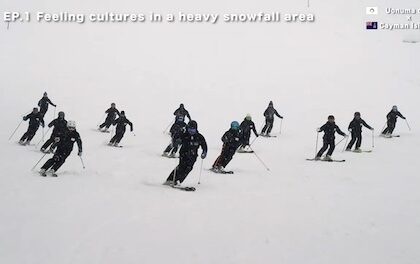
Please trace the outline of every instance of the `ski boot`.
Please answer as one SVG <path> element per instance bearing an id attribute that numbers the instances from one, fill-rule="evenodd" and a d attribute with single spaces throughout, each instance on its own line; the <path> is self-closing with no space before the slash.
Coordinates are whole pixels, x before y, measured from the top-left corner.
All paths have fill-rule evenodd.
<path id="1" fill-rule="evenodd" d="M 39 172 L 40 175 L 44 177 L 46 177 L 47 176 L 46 171 L 45 169 L 41 169 Z"/>
<path id="2" fill-rule="evenodd" d="M 383 136 L 386 138 L 392 138 L 392 134 L 391 133 L 387 133 Z"/>
<path id="3" fill-rule="evenodd" d="M 332 161 L 332 160 L 331 156 L 327 155 L 326 155 L 323 160 L 326 161 Z"/>
<path id="4" fill-rule="evenodd" d="M 119 147 L 119 143 L 117 142 L 115 142 L 114 145 L 115 147 Z"/>
<path id="5" fill-rule="evenodd" d="M 20 145 L 24 145 L 25 143 L 25 141 L 24 140 L 20 140 L 19 143 Z"/>
<path id="6" fill-rule="evenodd" d="M 168 157 L 171 158 L 176 158 L 176 153 L 173 152 L 169 154 Z"/>
<path id="7" fill-rule="evenodd" d="M 350 152 L 351 150 L 351 148 L 346 148 L 346 150 L 344 151 Z"/>
<path id="8" fill-rule="evenodd" d="M 110 142 L 109 141 L 108 146 L 113 146 L 114 143 Z"/>
<path id="9" fill-rule="evenodd" d="M 169 157 L 169 152 L 163 152 L 162 156 L 165 157 Z"/>
<path id="10" fill-rule="evenodd" d="M 50 175 L 53 177 L 58 177 L 58 176 L 55 171 L 56 170 L 52 169 L 48 172 L 52 174 Z"/>
<path id="11" fill-rule="evenodd" d="M 23 144 L 26 145 L 30 145 L 30 141 L 28 140 Z"/>
<path id="12" fill-rule="evenodd" d="M 164 182 L 163 185 L 168 186 L 176 186 L 180 185 L 179 181 L 175 181 L 175 184 L 173 180 L 168 180 Z"/>
<path id="13" fill-rule="evenodd" d="M 313 159 L 316 160 L 321 160 L 321 157 L 319 156 L 317 156 Z"/>
<path id="14" fill-rule="evenodd" d="M 363 152 L 362 151 L 360 148 L 356 148 L 354 151 L 354 152 L 359 153 Z"/>

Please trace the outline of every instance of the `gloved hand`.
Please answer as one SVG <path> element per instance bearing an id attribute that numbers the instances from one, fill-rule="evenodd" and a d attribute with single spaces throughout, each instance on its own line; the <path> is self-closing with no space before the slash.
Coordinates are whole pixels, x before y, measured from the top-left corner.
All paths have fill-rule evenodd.
<path id="1" fill-rule="evenodd" d="M 279 118 L 284 119 L 284 117 L 282 116 Z"/>
<path id="2" fill-rule="evenodd" d="M 81 158 L 82 154 L 82 151 L 79 151 L 78 153 L 78 157 L 79 155 Z"/>
<path id="3" fill-rule="evenodd" d="M 201 157 L 203 159 L 205 159 L 207 155 L 207 152 L 202 152 Z"/>
<path id="4" fill-rule="evenodd" d="M 404 120 L 406 120 L 406 117 L 403 117 Z"/>
<path id="5" fill-rule="evenodd" d="M 257 134 L 256 133 L 256 137 L 259 137 L 261 135 Z"/>
<path id="6" fill-rule="evenodd" d="M 130 129 L 131 132 L 133 132 L 133 129 Z"/>

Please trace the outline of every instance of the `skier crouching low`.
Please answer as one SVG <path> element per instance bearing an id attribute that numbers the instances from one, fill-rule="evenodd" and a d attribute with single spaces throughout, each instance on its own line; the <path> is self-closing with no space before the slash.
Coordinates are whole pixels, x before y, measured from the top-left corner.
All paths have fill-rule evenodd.
<path id="1" fill-rule="evenodd" d="M 202 150 L 201 158 L 205 159 L 207 155 L 207 144 L 205 138 L 198 132 L 197 127 L 197 122 L 192 120 L 188 123 L 187 127 L 187 131 L 181 136 L 181 140 L 182 144 L 180 151 L 179 165 L 171 172 L 164 185 L 177 185 L 183 182 L 188 175 L 192 170 L 198 155 L 197 153 L 200 146 Z"/>
<path id="2" fill-rule="evenodd" d="M 113 125 L 116 125 L 116 134 L 113 136 L 108 145 L 112 146 L 113 145 L 117 147 L 119 146 L 119 143 L 123 137 L 126 131 L 126 127 L 127 123 L 130 127 L 130 129 L 131 133 L 133 130 L 133 126 L 132 122 L 127 119 L 124 111 L 121 111 L 120 116 L 117 120 L 114 121 Z"/>
<path id="3" fill-rule="evenodd" d="M 229 163 L 232 159 L 236 151 L 241 144 L 241 137 L 242 137 L 239 124 L 237 121 L 233 121 L 229 130 L 225 132 L 222 138 L 223 146 L 222 151 L 220 155 L 216 160 L 213 165 L 212 170 L 217 173 L 225 173 L 224 169 Z"/>
<path id="4" fill-rule="evenodd" d="M 47 170 L 53 177 L 57 177 L 56 171 L 64 164 L 67 158 L 72 152 L 74 143 L 76 142 L 78 146 L 78 155 L 82 157 L 82 143 L 81 138 L 79 134 L 76 130 L 76 123 L 73 121 L 67 121 L 67 130 L 61 138 L 57 138 L 58 142 L 57 143 L 57 148 L 55 153 L 53 157 L 46 162 L 41 168 L 40 172 L 41 176 L 47 176 Z"/>
<path id="5" fill-rule="evenodd" d="M 331 155 L 333 154 L 335 147 L 335 134 L 336 132 L 341 135 L 345 137 L 349 137 L 345 133 L 341 131 L 339 127 L 335 124 L 335 119 L 333 115 L 329 115 L 331 116 L 328 116 L 328 120 L 324 125 L 317 129 L 317 132 L 324 132 L 323 141 L 323 146 L 317 154 L 315 158 L 315 160 L 320 160 L 324 152 L 328 149 L 327 155 L 324 158 L 325 161 L 332 161 Z"/>

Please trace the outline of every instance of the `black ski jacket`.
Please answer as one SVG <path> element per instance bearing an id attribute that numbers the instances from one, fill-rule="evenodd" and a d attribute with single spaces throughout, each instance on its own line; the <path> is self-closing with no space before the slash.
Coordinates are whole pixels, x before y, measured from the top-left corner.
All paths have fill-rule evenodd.
<path id="1" fill-rule="evenodd" d="M 358 134 L 362 132 L 362 126 L 364 126 L 369 129 L 372 129 L 372 127 L 367 124 L 363 119 L 358 119 L 354 118 L 350 123 L 348 127 L 349 131 L 351 129 L 354 133 Z"/>
<path id="2" fill-rule="evenodd" d="M 257 130 L 256 130 L 254 122 L 251 120 L 244 119 L 244 120 L 240 125 L 240 129 L 245 137 L 245 135 L 250 135 L 252 129 L 253 133 L 254 131 L 255 136 L 258 136 Z"/>
<path id="3" fill-rule="evenodd" d="M 277 110 L 273 107 L 270 106 L 265 110 L 264 115 L 266 119 L 274 119 L 274 115 L 275 115 L 280 118 L 284 118 L 282 116 L 278 114 Z"/>
<path id="4" fill-rule="evenodd" d="M 115 120 L 118 114 L 118 116 L 120 116 L 120 112 L 115 108 L 112 108 L 112 107 L 108 109 L 104 112 L 108 114 L 106 119 L 111 120 Z"/>
<path id="5" fill-rule="evenodd" d="M 237 149 L 241 144 L 240 137 L 241 139 L 242 133 L 240 130 L 230 129 L 229 130 L 225 132 L 221 139 L 224 144 L 224 147 L 235 149 Z"/>
<path id="6" fill-rule="evenodd" d="M 406 119 L 399 111 L 395 111 L 391 110 L 387 115 L 387 119 L 390 121 L 395 123 L 396 122 L 398 117 L 403 118 L 401 119 Z"/>
<path id="7" fill-rule="evenodd" d="M 323 139 L 326 140 L 330 141 L 335 140 L 335 134 L 336 132 L 341 135 L 343 136 L 347 135 L 345 133 L 340 130 L 340 129 L 335 123 L 327 122 L 327 123 L 323 125 L 320 129 L 320 131 L 323 131 L 324 133 Z"/>
<path id="8" fill-rule="evenodd" d="M 207 153 L 208 147 L 207 149 L 207 144 L 205 138 L 198 131 L 196 134 L 192 135 L 187 132 L 186 132 L 181 135 L 182 145 L 180 151 L 180 156 L 192 156 L 197 157 L 198 148 L 201 147 L 203 152 L 203 153 Z"/>
<path id="9" fill-rule="evenodd" d="M 57 149 L 56 153 L 61 154 L 69 154 L 72 152 L 75 141 L 77 143 L 79 152 L 82 152 L 82 143 L 80 135 L 76 130 L 71 131 L 73 130 L 66 129 L 65 133 L 64 134 L 60 139 L 57 145 Z"/>
<path id="10" fill-rule="evenodd" d="M 185 122 L 181 121 L 177 121 L 171 126 L 170 130 L 171 136 L 173 139 L 178 139 L 185 133 L 186 129 L 187 126 Z"/>
<path id="11" fill-rule="evenodd" d="M 54 128 L 52 134 L 53 135 L 63 135 L 65 132 L 67 128 L 67 122 L 65 119 L 57 118 L 53 120 L 47 125 L 49 126 L 47 127 L 51 127 L 50 128 L 54 126 Z"/>
<path id="12" fill-rule="evenodd" d="M 179 116 L 183 116 L 185 118 L 186 115 L 190 121 L 191 119 L 191 117 L 188 111 L 184 108 L 180 108 L 182 107 L 179 108 L 174 111 L 174 115 L 178 117 Z"/>
<path id="13" fill-rule="evenodd" d="M 51 101 L 48 97 L 43 97 L 39 100 L 38 105 L 40 108 L 41 109 L 48 109 L 49 104 L 53 105 L 54 107 L 57 106 L 53 103 Z"/>
<path id="14" fill-rule="evenodd" d="M 23 118 L 24 122 L 25 121 L 29 119 L 29 126 L 32 127 L 39 127 L 40 123 L 43 127 L 44 126 L 44 122 L 42 114 L 39 112 L 37 113 L 31 113 L 24 117 Z"/>
<path id="15" fill-rule="evenodd" d="M 126 117 L 120 116 L 119 118 L 114 121 L 114 125 L 116 125 L 116 130 L 117 132 L 122 131 L 126 132 L 126 126 L 127 124 L 130 125 L 130 131 L 133 131 L 133 126 L 132 122 L 129 121 Z"/>

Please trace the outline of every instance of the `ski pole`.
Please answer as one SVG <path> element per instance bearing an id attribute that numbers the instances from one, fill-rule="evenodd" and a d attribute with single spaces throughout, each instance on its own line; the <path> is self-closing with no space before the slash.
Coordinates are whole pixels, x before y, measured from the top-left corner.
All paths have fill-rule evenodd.
<path id="1" fill-rule="evenodd" d="M 345 139 L 349 137 L 343 137 L 336 145 L 335 143 L 335 147 L 336 147 Z"/>
<path id="2" fill-rule="evenodd" d="M 172 124 L 174 122 L 172 121 L 171 121 L 168 125 L 163 132 L 164 135 Z"/>
<path id="3" fill-rule="evenodd" d="M 411 130 L 411 128 L 407 120 L 408 119 L 405 119 L 407 126 L 409 130 L 410 132 Z"/>
<path id="4" fill-rule="evenodd" d="M 85 169 L 84 161 L 83 160 L 81 156 L 78 157 L 80 158 L 82 165 L 83 169 Z"/>
<path id="5" fill-rule="evenodd" d="M 178 165 L 174 168 L 173 172 L 174 171 L 172 182 L 173 182 L 173 186 L 175 186 L 176 174 L 177 169 Z"/>
<path id="6" fill-rule="evenodd" d="M 35 145 L 35 149 L 41 142 L 42 140 L 43 142 L 43 139 L 39 140 L 39 142 Z M 47 135 L 49 131 L 51 128 L 50 126 L 45 133 Z"/>
<path id="7" fill-rule="evenodd" d="M 44 142 L 45 135 L 44 131 L 45 133 L 44 127 L 43 125 L 42 130 L 42 142 Z"/>
<path id="8" fill-rule="evenodd" d="M 255 139 L 248 145 L 250 146 L 255 142 L 258 137 L 253 138 Z"/>
<path id="9" fill-rule="evenodd" d="M 387 126 L 387 122 L 386 122 L 381 131 L 382 134 L 383 132 L 384 131 L 386 126 Z"/>
<path id="10" fill-rule="evenodd" d="M 342 153 L 343 152 L 345 151 L 347 146 L 348 140 L 349 137 L 346 137 L 346 139 L 343 149 Z M 340 140 L 340 142 L 341 142 L 341 141 Z"/>
<path id="11" fill-rule="evenodd" d="M 253 151 L 253 153 L 260 162 L 266 169 L 267 171 L 271 171 L 270 170 L 268 167 L 263 161 L 250 146 L 251 151 Z"/>
<path id="12" fill-rule="evenodd" d="M 54 111 L 53 118 L 54 119 L 56 115 L 56 107 L 54 107 Z"/>
<path id="13" fill-rule="evenodd" d="M 280 121 L 280 129 L 279 134 L 281 135 L 282 134 L 282 130 L 283 118 L 281 118 Z"/>
<path id="14" fill-rule="evenodd" d="M 17 131 L 20 126 L 24 120 L 22 119 L 21 121 L 11 135 L 8 140 L 10 141 L 11 139 Z"/>
<path id="15" fill-rule="evenodd" d="M 45 153 L 39 160 L 32 168 L 31 171 L 33 171 L 36 167 L 48 153 Z"/>
<path id="16" fill-rule="evenodd" d="M 316 142 L 315 155 L 316 157 L 318 153 L 318 146 L 319 132 L 317 132 Z"/>
<path id="17" fill-rule="evenodd" d="M 373 149 L 375 145 L 374 142 L 374 131 L 372 128 L 372 147 Z"/>
<path id="18" fill-rule="evenodd" d="M 198 184 L 201 184 L 201 180 L 203 165 L 203 159 L 201 159 L 200 169 L 199 176 Z"/>

